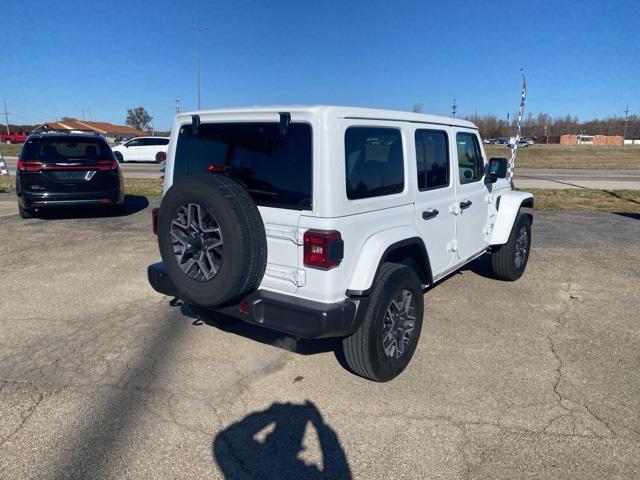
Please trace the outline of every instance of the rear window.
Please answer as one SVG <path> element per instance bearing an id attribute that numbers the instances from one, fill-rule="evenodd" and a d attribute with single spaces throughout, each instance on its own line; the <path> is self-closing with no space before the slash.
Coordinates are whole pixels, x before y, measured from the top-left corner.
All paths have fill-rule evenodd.
<path id="1" fill-rule="evenodd" d="M 29 139 L 24 145 L 20 155 L 21 160 L 33 160 L 45 163 L 63 163 L 69 161 L 80 161 L 90 162 L 102 160 L 114 160 L 113 154 L 110 148 L 104 140 L 93 138 L 61 137 L 42 137 L 38 138 Z"/>
<path id="2" fill-rule="evenodd" d="M 278 123 L 214 123 L 201 124 L 195 137 L 189 124 L 180 128 L 176 149 L 174 169 L 174 182 L 183 176 L 211 175 L 208 170 L 210 166 L 227 168 L 224 173 L 242 183 L 258 205 L 302 210 L 312 208 L 312 132 L 310 124 L 296 123 L 290 124 L 285 135 L 281 137 Z"/>

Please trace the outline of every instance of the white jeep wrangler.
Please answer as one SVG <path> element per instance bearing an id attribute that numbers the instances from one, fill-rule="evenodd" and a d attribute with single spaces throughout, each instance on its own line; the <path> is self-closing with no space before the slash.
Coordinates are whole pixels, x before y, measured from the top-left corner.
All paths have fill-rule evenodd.
<path id="1" fill-rule="evenodd" d="M 416 349 L 423 320 L 423 290 L 484 253 L 491 254 L 495 278 L 514 281 L 523 274 L 529 255 L 532 215 L 520 209 L 533 206 L 532 194 L 515 191 L 506 177 L 507 161 L 503 158 L 487 161 L 476 126 L 465 120 L 397 111 L 332 106 L 288 107 L 228 109 L 179 114 L 175 117 L 167 158 L 163 201 L 154 219 L 162 262 L 148 267 L 148 278 L 155 291 L 181 298 L 198 312 L 229 316 L 303 338 L 342 337 L 346 361 L 356 374 L 377 381 L 389 381 L 404 370 Z"/>

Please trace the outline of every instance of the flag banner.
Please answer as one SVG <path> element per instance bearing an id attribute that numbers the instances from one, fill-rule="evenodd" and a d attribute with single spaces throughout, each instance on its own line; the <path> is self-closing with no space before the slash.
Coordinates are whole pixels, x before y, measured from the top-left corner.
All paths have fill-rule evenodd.
<path id="1" fill-rule="evenodd" d="M 4 157 L 1 153 L 0 155 L 0 175 L 9 175 L 8 167 L 7 166 L 4 160 Z"/>
<path id="2" fill-rule="evenodd" d="M 526 94 L 526 81 L 524 71 L 524 69 L 521 69 L 522 82 L 521 99 L 517 118 L 516 133 L 514 141 L 511 142 L 511 153 L 508 166 L 507 179 L 512 180 L 515 168 L 515 163 L 518 145 L 521 137 L 521 124 L 525 106 Z"/>

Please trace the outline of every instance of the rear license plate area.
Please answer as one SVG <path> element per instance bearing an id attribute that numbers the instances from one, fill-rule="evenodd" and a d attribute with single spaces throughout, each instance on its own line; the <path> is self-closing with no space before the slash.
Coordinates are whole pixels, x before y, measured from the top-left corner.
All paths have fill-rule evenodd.
<path id="1" fill-rule="evenodd" d="M 55 172 L 49 172 L 48 174 L 54 181 L 63 182 L 77 182 L 88 181 L 92 179 L 96 172 L 94 171 L 59 171 Z"/>

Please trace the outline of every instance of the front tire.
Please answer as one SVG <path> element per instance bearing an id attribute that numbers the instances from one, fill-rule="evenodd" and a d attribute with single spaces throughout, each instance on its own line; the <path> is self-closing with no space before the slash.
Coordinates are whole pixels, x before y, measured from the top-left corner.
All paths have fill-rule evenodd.
<path id="1" fill-rule="evenodd" d="M 363 322 L 355 333 L 343 339 L 343 346 L 346 362 L 355 373 L 365 378 L 380 382 L 389 381 L 398 376 L 408 366 L 417 346 L 423 322 L 424 302 L 421 282 L 415 272 L 407 266 L 393 263 L 384 263 L 379 272 Z"/>
<path id="2" fill-rule="evenodd" d="M 530 215 L 524 214 L 519 214 L 516 219 L 509 238 L 506 244 L 499 246 L 496 251 L 492 254 L 492 268 L 494 276 L 501 280 L 510 281 L 514 281 L 520 278 L 524 273 L 529 257 L 531 241 L 531 219 Z"/>

